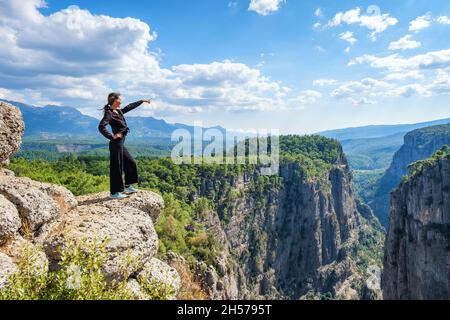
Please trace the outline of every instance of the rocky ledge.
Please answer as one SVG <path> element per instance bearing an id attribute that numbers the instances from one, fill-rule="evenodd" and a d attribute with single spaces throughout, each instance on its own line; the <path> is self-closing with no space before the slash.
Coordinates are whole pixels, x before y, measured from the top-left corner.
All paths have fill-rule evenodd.
<path id="1" fill-rule="evenodd" d="M 181 284 L 180 278 L 176 270 L 156 258 L 159 244 L 154 225 L 164 207 L 163 197 L 148 191 L 140 191 L 124 200 L 110 200 L 107 193 L 93 194 L 77 197 L 64 187 L 39 182 L 23 177 L 17 177 L 10 171 L 0 168 L 0 288 L 7 286 L 9 276 L 18 270 L 17 262 L 20 256 L 20 248 L 27 246 L 34 250 L 37 259 L 33 259 L 33 263 L 37 263 L 39 272 L 53 272 L 60 260 L 60 252 L 69 242 L 81 244 L 96 241 L 102 241 L 106 239 L 107 261 L 103 268 L 107 280 L 126 280 L 136 299 L 146 298 L 140 289 L 138 280 L 156 281 L 173 288 L 173 299 L 177 295 Z M 0 161 L 5 164 L 10 156 L 19 148 L 24 126 L 18 109 L 10 105 L 1 104 L 0 109 Z M 124 272 L 124 258 L 129 261 Z"/>

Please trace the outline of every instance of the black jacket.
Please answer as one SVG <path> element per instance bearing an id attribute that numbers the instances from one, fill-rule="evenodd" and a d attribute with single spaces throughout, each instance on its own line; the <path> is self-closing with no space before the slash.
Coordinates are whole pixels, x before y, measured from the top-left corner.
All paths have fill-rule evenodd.
<path id="1" fill-rule="evenodd" d="M 125 137 L 130 130 L 127 125 L 127 123 L 125 119 L 124 114 L 140 106 L 143 102 L 142 100 L 137 102 L 129 104 L 129 105 L 121 109 L 117 109 L 118 113 L 114 112 L 111 106 L 108 105 L 105 110 L 104 116 L 99 125 L 98 128 L 101 134 L 106 138 L 110 140 L 114 140 L 114 135 L 118 133 L 122 133 Z M 109 124 L 111 127 L 113 133 L 109 132 L 106 127 Z"/>

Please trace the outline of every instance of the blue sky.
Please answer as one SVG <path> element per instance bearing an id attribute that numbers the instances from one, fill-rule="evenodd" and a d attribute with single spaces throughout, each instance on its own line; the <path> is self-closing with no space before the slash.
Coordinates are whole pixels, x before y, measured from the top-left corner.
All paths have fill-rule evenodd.
<path id="1" fill-rule="evenodd" d="M 156 99 L 153 105 L 144 107 L 133 115 L 151 115 L 172 122 L 193 123 L 200 120 L 206 125 L 220 125 L 234 129 L 280 129 L 285 133 L 308 133 L 328 129 L 371 124 L 408 123 L 450 117 L 449 95 L 450 89 L 450 2 L 436 0 L 376 1 L 224 0 L 105 1 L 55 0 L 0 0 L 1 35 L 0 56 L 0 97 L 40 105 L 50 104 L 75 106 L 88 115 L 99 117 L 98 110 L 110 90 L 120 90 L 127 101 L 151 96 Z"/>

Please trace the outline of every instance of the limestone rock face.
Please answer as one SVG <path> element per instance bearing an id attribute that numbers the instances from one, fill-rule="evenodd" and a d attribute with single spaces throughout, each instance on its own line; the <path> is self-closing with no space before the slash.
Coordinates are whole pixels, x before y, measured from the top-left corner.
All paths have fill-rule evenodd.
<path id="1" fill-rule="evenodd" d="M 181 282 L 180 276 L 176 270 L 165 263 L 155 258 L 153 258 L 145 264 L 142 270 L 138 275 L 138 278 L 142 278 L 148 281 L 158 283 L 168 287 L 173 290 L 173 294 L 172 298 L 175 298 L 177 292 L 180 290 Z"/>
<path id="2" fill-rule="evenodd" d="M 59 213 L 59 209 L 58 207 L 51 197 L 39 190 L 35 189 L 25 189 L 18 185 L 0 184 L 0 193 L 7 197 L 10 202 L 14 203 L 24 222 L 24 229 L 30 228 L 23 232 L 32 232 L 33 234 L 39 230 L 43 225 L 58 217 Z"/>
<path id="3" fill-rule="evenodd" d="M 262 192 L 251 189 L 253 181 L 258 181 L 258 171 L 246 172 L 232 181 L 212 180 L 204 181 L 199 196 L 206 196 L 210 193 L 227 194 L 222 189 L 224 184 L 229 184 L 233 190 L 237 189 L 247 191 L 231 201 L 226 199 L 227 212 L 211 212 L 201 221 L 223 246 L 223 255 L 215 266 L 198 265 L 197 272 L 202 279 L 203 289 L 213 299 L 285 299 L 318 298 L 330 295 L 338 299 L 361 299 L 365 284 L 364 274 L 358 271 L 357 261 L 362 221 L 355 202 L 351 184 L 351 176 L 344 157 L 327 172 L 325 178 L 309 181 L 301 176 L 301 164 L 294 162 L 287 162 L 281 165 L 279 174 L 283 182 L 282 186 L 267 184 Z"/>
<path id="4" fill-rule="evenodd" d="M 100 203 L 104 206 L 111 210 L 119 210 L 125 207 L 130 207 L 135 208 L 147 214 L 152 218 L 153 222 L 156 222 L 164 206 L 164 203 L 162 197 L 153 192 L 139 191 L 131 197 L 119 201 L 117 200 L 112 201 L 108 199 L 110 193 L 106 192 L 78 197 L 78 201 L 82 206 L 93 205 Z"/>
<path id="5" fill-rule="evenodd" d="M 390 192 L 397 187 L 401 180 L 408 172 L 408 167 L 411 163 L 428 158 L 444 145 L 450 145 L 450 124 L 445 125 L 435 126 L 415 130 L 407 134 L 404 139 L 404 144 L 398 152 L 394 155 L 392 163 L 378 184 L 379 186 L 375 193 L 374 198 L 370 205 L 384 226 L 387 226 L 389 219 Z"/>
<path id="6" fill-rule="evenodd" d="M 450 163 L 450 159 L 439 159 L 434 165 L 425 169 L 402 184 L 391 194 L 391 202 L 390 225 L 385 247 L 384 268 L 382 284 L 384 299 L 433 299 L 450 299 Z"/>
<path id="7" fill-rule="evenodd" d="M 0 176 L 15 176 L 15 173 L 12 171 L 7 169 L 1 168 L 0 169 Z"/>
<path id="8" fill-rule="evenodd" d="M 31 275 L 40 276 L 46 274 L 48 271 L 48 260 L 44 252 L 40 250 L 37 246 L 19 236 L 17 236 L 10 240 L 5 244 L 0 247 L 0 289 L 1 289 L 8 285 L 8 278 L 15 273 L 19 271 L 17 264 L 20 259 L 25 257 L 29 263 L 28 266 L 28 271 Z"/>
<path id="9" fill-rule="evenodd" d="M 10 157 L 19 149 L 21 142 L 22 136 L 24 132 L 25 127 L 20 110 L 17 108 L 9 104 L 0 101 L 0 166 L 7 163 Z"/>
<path id="10" fill-rule="evenodd" d="M 144 293 L 139 282 L 135 279 L 134 278 L 130 278 L 127 283 L 127 288 L 132 295 L 134 300 L 148 300 L 148 296 Z"/>
<path id="11" fill-rule="evenodd" d="M 17 236 L 0 248 L 0 252 L 7 255 L 11 258 L 14 263 L 17 263 L 20 258 L 26 256 L 30 263 L 30 271 L 36 275 L 40 275 L 45 274 L 48 270 L 49 263 L 46 255 L 41 249 L 40 245 L 37 245 L 25 239 L 20 236 Z"/>
<path id="12" fill-rule="evenodd" d="M 156 253 L 158 249 L 158 240 L 151 216 L 147 213 L 117 200 L 113 201 L 108 200 L 100 201 L 97 195 L 93 195 L 90 203 L 87 197 L 79 198 L 80 206 L 66 214 L 61 225 L 45 242 L 46 251 L 50 258 L 57 261 L 59 257 L 56 248 L 65 246 L 69 240 L 77 242 L 82 240 L 91 241 L 98 241 L 108 238 L 107 247 L 109 254 L 108 260 L 104 270 L 108 280 L 121 280 L 124 272 L 132 274 L 138 270 L 140 265 L 151 259 Z M 126 270 L 121 269 L 127 260 L 131 260 Z M 128 202 L 132 203 L 133 195 Z M 149 199 L 153 195 L 147 195 Z"/>
<path id="13" fill-rule="evenodd" d="M 22 222 L 21 233 L 33 237 L 36 242 L 42 243 L 44 239 L 48 234 L 53 226 L 58 223 L 63 215 L 77 206 L 77 200 L 70 191 L 62 187 L 45 183 L 36 182 L 28 178 L 17 177 L 10 175 L 0 176 L 0 194 L 14 205 Z"/>
<path id="14" fill-rule="evenodd" d="M 0 289 L 4 288 L 8 283 L 8 279 L 11 274 L 15 273 L 18 269 L 16 265 L 10 257 L 0 252 Z"/>
<path id="15" fill-rule="evenodd" d="M 21 226 L 21 222 L 18 211 L 14 205 L 10 202 L 2 195 L 0 193 L 0 243 L 4 242 L 8 238 L 13 236 L 17 234 Z"/>
<path id="16" fill-rule="evenodd" d="M 15 264 L 23 253 L 19 248 L 28 246 L 38 253 L 33 258 L 35 270 L 47 271 L 50 264 L 50 271 L 54 271 L 60 259 L 60 252 L 69 242 L 80 243 L 107 240 L 106 245 L 108 258 L 103 270 L 108 281 L 120 281 L 137 274 L 142 278 L 156 279 L 161 283 L 173 286 L 175 297 L 180 287 L 180 278 L 175 270 L 159 260 L 154 259 L 158 249 L 158 239 L 153 222 L 159 215 L 164 205 L 162 198 L 154 193 L 142 191 L 132 196 L 125 201 L 111 200 L 98 194 L 90 195 L 77 198 L 69 191 L 62 187 L 36 182 L 29 179 L 3 175 L 0 179 L 0 234 L 5 243 L 0 242 L 1 262 L 0 281 L 2 285 L 6 285 L 6 278 L 18 269 Z M 135 299 L 145 299 L 146 295 L 139 291 L 137 279 L 129 278 L 129 288 L 135 295 Z M 26 221 L 28 230 L 21 226 L 21 221 Z M 44 251 L 38 250 L 36 246 L 42 244 Z"/>

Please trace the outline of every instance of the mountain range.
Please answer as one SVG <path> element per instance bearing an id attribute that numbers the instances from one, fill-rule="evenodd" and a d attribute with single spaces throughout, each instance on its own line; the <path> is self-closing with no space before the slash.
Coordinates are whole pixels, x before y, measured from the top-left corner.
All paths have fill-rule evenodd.
<path id="1" fill-rule="evenodd" d="M 403 144 L 405 135 L 414 130 L 432 126 L 441 125 L 450 123 L 450 118 L 438 120 L 413 124 L 385 125 L 376 125 L 359 127 L 325 131 L 317 134 L 340 141 L 347 156 L 352 169 L 357 170 L 366 170 L 387 169 L 390 165 L 394 154 L 400 149 Z"/>
<path id="2" fill-rule="evenodd" d="M 450 118 L 414 124 L 384 125 L 376 125 L 324 131 L 316 134 L 340 141 L 348 157 L 351 168 L 355 170 L 366 170 L 387 169 L 391 163 L 393 155 L 403 144 L 404 137 L 407 133 L 416 129 L 437 125 L 450 123 Z M 32 106 L 22 103 L 0 99 L 0 100 L 17 106 L 22 112 L 26 125 L 24 141 L 36 140 L 41 141 L 61 140 L 80 141 L 96 143 L 104 143 L 105 139 L 100 135 L 97 128 L 99 120 L 93 117 L 85 115 L 73 107 L 51 106 L 40 107 Z M 149 143 L 168 144 L 173 132 L 178 129 L 185 129 L 193 134 L 194 130 L 193 126 L 177 123 L 172 124 L 152 117 L 127 117 L 127 121 L 132 131 L 129 140 L 136 143 Z M 219 129 L 224 135 L 227 129 L 217 126 L 212 129 Z M 232 132 L 236 136 L 243 138 L 244 134 Z"/>
<path id="3" fill-rule="evenodd" d="M 443 119 L 431 121 L 412 124 L 384 125 L 374 125 L 341 129 L 325 131 L 317 133 L 329 138 L 333 138 L 342 141 L 360 139 L 368 139 L 381 138 L 396 135 L 400 133 L 407 133 L 416 129 L 432 126 L 450 123 L 450 118 L 446 118 L 448 119 Z"/>
<path id="4" fill-rule="evenodd" d="M 47 140 L 56 139 L 77 139 L 93 141 L 105 141 L 98 131 L 99 119 L 82 114 L 79 110 L 73 107 L 55 106 L 50 105 L 42 107 L 31 106 L 23 103 L 5 100 L 0 99 L 1 101 L 15 105 L 21 110 L 26 125 L 25 134 L 25 139 L 43 139 Z M 194 130 L 193 126 L 177 123 L 171 124 L 153 117 L 127 117 L 127 122 L 134 134 L 130 136 L 130 140 L 144 141 L 148 142 L 148 139 L 170 139 L 173 132 L 178 129 L 183 129 L 187 130 L 193 134 Z M 227 129 L 218 126 L 210 128 L 203 129 L 217 129 L 224 133 Z"/>

